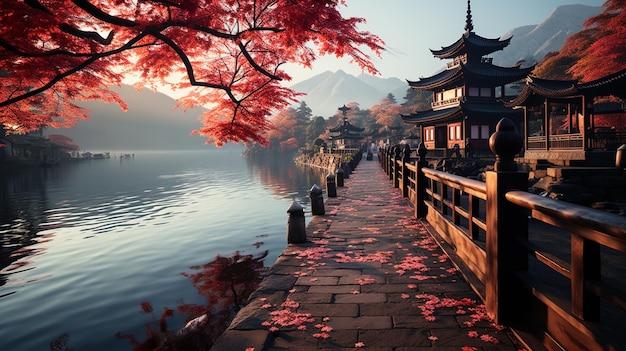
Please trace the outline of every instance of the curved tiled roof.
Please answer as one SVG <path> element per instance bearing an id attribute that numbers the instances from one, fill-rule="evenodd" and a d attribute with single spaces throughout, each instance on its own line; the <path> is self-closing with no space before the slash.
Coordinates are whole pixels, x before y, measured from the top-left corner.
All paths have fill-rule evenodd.
<path id="1" fill-rule="evenodd" d="M 526 77 L 534 69 L 534 65 L 526 68 L 521 68 L 518 66 L 508 67 L 504 67 L 483 63 L 478 64 L 461 64 L 463 74 L 466 78 L 466 80 L 470 80 L 476 83 L 485 81 L 489 83 L 489 85 L 502 85 L 517 81 Z"/>
<path id="2" fill-rule="evenodd" d="M 579 90 L 585 93 L 592 92 L 593 94 L 598 96 L 603 95 L 613 95 L 621 98 L 626 99 L 626 69 L 617 72 L 586 83 L 580 83 L 578 86 Z"/>
<path id="3" fill-rule="evenodd" d="M 504 106 L 496 101 L 492 103 L 476 102 L 463 102 L 458 106 L 453 107 L 441 110 L 428 110 L 409 115 L 400 115 L 405 123 L 414 124 L 423 124 L 437 122 L 446 122 L 461 118 L 463 116 L 487 116 L 504 117 L 522 113 L 521 110 L 514 110 Z"/>
<path id="4" fill-rule="evenodd" d="M 340 124 L 333 128 L 329 128 L 330 133 L 331 132 L 342 132 L 346 131 L 351 132 L 360 132 L 364 131 L 365 128 L 363 128 L 357 127 L 353 125 L 345 119 L 340 123 Z"/>
<path id="5" fill-rule="evenodd" d="M 626 69 L 586 83 L 578 83 L 574 80 L 557 80 L 543 79 L 535 77 L 528 77 L 525 85 L 521 93 L 515 98 L 504 105 L 508 106 L 520 106 L 524 105 L 535 104 L 537 100 L 541 101 L 545 98 L 560 98 L 584 95 L 591 96 L 602 96 L 613 95 L 622 98 L 626 98 Z"/>
<path id="6" fill-rule="evenodd" d="M 431 77 L 422 78 L 418 81 L 407 81 L 409 86 L 415 89 L 425 91 L 431 91 L 448 86 L 452 85 L 462 79 L 477 86 L 494 86 L 507 84 L 525 78 L 534 68 L 534 66 L 522 69 L 518 66 L 508 67 L 497 66 L 489 63 L 472 63 L 468 64 L 460 64 L 455 67 L 441 72 Z"/>
<path id="7" fill-rule="evenodd" d="M 485 38 L 476 34 L 473 32 L 467 32 L 454 43 L 439 50 L 430 50 L 433 55 L 441 59 L 449 59 L 468 53 L 483 56 L 502 49 L 508 46 L 512 37 L 502 40 Z"/>
<path id="8" fill-rule="evenodd" d="M 424 91 L 429 91 L 434 90 L 443 85 L 446 85 L 454 82 L 461 78 L 461 66 L 456 67 L 451 69 L 445 70 L 430 77 L 422 78 L 418 81 L 411 81 L 407 80 L 408 85 L 413 88 Z"/>
<path id="9" fill-rule="evenodd" d="M 440 110 L 432 110 L 421 111 L 414 114 L 408 115 L 400 115 L 405 123 L 414 124 L 424 124 L 428 123 L 437 122 L 451 121 L 455 119 L 459 118 L 463 116 L 463 111 L 460 106 L 457 106 L 449 108 Z"/>

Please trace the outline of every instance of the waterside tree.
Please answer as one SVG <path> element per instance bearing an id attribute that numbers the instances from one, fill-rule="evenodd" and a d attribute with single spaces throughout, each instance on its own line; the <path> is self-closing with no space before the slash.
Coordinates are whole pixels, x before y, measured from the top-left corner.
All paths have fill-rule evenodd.
<path id="1" fill-rule="evenodd" d="M 139 1 L 121 0 L 17 0 L 1 2 L 0 11 L 0 122 L 16 131 L 26 131 L 45 126 L 68 126 L 89 116 L 89 111 L 78 105 L 79 101 L 98 99 L 119 104 L 124 109 L 126 103 L 109 87 L 121 84 L 124 77 L 134 76 L 140 86 L 161 87 L 177 90 L 186 89 L 179 105 L 184 108 L 197 105 L 209 108 L 200 118 L 204 126 L 195 131 L 219 146 L 227 142 L 251 141 L 267 143 L 263 135 L 271 126 L 268 117 L 293 103 L 298 94 L 280 83 L 291 78 L 281 67 L 286 63 L 295 63 L 309 68 L 318 55 L 347 56 L 364 70 L 373 74 L 377 73 L 367 52 L 379 55 L 385 43 L 372 33 L 356 30 L 362 18 L 344 18 L 338 9 L 346 4 L 344 0 L 148 0 Z"/>

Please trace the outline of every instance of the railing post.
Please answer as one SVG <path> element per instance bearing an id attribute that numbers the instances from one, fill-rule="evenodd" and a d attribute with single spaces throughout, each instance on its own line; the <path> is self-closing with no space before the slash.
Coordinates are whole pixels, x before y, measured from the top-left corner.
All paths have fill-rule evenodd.
<path id="1" fill-rule="evenodd" d="M 387 173 L 389 177 L 389 180 L 393 180 L 393 174 L 394 170 L 393 159 L 395 152 L 395 146 L 389 149 L 389 152 L 387 157 L 388 167 L 388 171 Z"/>
<path id="2" fill-rule="evenodd" d="M 396 146 L 394 152 L 395 150 L 393 157 L 393 178 L 394 188 L 399 188 L 400 179 L 401 166 L 399 166 L 399 161 L 401 160 L 402 150 L 400 146 Z"/>
<path id="3" fill-rule="evenodd" d="M 403 199 L 409 196 L 408 188 L 409 182 L 409 171 L 407 165 L 410 161 L 411 150 L 409 145 L 405 143 L 402 156 L 402 181 L 401 186 Z"/>
<path id="4" fill-rule="evenodd" d="M 527 191 L 528 185 L 528 173 L 518 171 L 514 157 L 522 148 L 522 136 L 515 131 L 515 125 L 507 118 L 502 118 L 497 125 L 495 133 L 491 135 L 489 142 L 490 148 L 496 155 L 494 170 L 486 173 L 486 208 L 487 212 L 486 219 L 487 224 L 486 243 L 487 272 L 485 285 L 486 291 L 486 305 L 488 312 L 494 315 L 495 322 L 500 324 L 512 321 L 523 312 L 524 301 L 519 298 L 523 290 L 516 282 L 515 272 L 528 270 L 528 255 L 525 247 L 515 243 L 520 239 L 528 239 L 528 215 L 526 210 L 510 203 L 505 198 L 506 191 L 519 190 Z"/>
<path id="5" fill-rule="evenodd" d="M 415 180 L 416 192 L 414 208 L 415 208 L 415 218 L 422 218 L 426 217 L 428 208 L 424 202 L 426 198 L 426 193 L 427 179 L 422 169 L 428 166 L 428 162 L 426 159 L 427 149 L 422 141 L 419 145 L 417 152 L 419 159 L 416 166 L 417 172 L 416 170 Z"/>

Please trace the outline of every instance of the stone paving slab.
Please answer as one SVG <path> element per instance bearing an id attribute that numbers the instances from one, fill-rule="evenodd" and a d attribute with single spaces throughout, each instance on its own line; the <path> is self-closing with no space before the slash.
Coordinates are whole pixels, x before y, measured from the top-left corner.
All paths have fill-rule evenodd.
<path id="1" fill-rule="evenodd" d="M 257 290 L 214 345 L 211 351 L 346 350 L 358 349 L 388 351 L 479 351 L 494 350 L 517 351 L 521 348 L 508 329 L 491 323 L 481 301 L 428 232 L 428 224 L 412 217 L 413 209 L 384 173 L 378 162 L 362 160 L 357 168 L 337 191 L 337 197 L 328 199 L 325 204 L 325 215 L 313 217 L 307 227 L 307 243 L 289 245 L 283 252 Z"/>

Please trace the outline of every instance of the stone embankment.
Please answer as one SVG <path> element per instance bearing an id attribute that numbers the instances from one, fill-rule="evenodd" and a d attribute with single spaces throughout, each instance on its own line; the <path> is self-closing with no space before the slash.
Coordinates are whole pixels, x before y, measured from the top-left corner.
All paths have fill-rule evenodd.
<path id="1" fill-rule="evenodd" d="M 297 164 L 304 165 L 324 170 L 331 172 L 335 172 L 340 165 L 341 164 L 342 156 L 338 154 L 320 153 L 316 153 L 312 152 L 304 152 L 295 157 L 294 160 Z"/>

